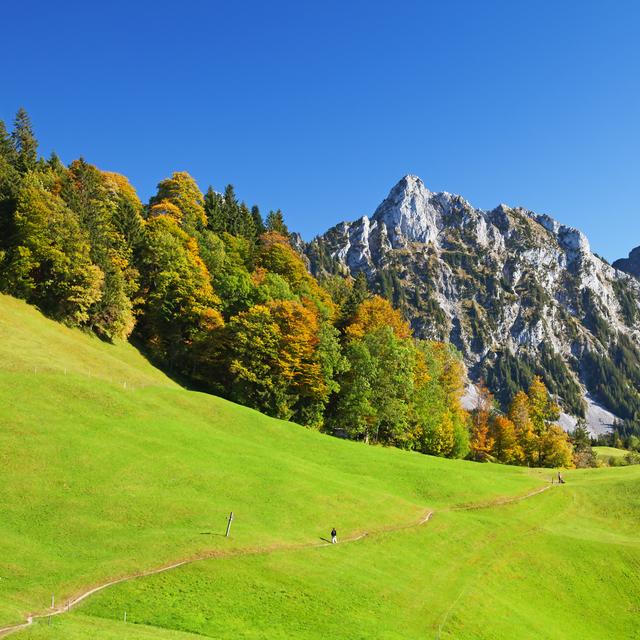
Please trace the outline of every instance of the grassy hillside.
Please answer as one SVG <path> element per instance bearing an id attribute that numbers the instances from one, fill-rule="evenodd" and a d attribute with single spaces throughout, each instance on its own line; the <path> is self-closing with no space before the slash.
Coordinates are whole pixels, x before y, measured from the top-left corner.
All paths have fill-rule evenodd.
<path id="1" fill-rule="evenodd" d="M 181 558 L 319 541 L 335 523 L 342 536 L 417 519 L 429 508 L 441 508 L 525 493 L 541 485 L 547 476 L 522 469 L 445 460 L 338 440 L 258 413 L 211 396 L 185 391 L 152 367 L 129 344 L 111 345 L 47 320 L 26 304 L 0 295 L 0 625 L 21 620 L 27 611 L 45 611 L 54 593 L 58 603 L 108 579 L 156 567 Z M 76 614 L 55 624 L 70 625 L 63 637 L 82 637 L 86 619 Z M 236 513 L 232 539 L 223 538 L 226 517 L 231 509 Z M 337 557 L 351 549 L 369 549 L 370 540 L 330 551 Z M 311 551 L 291 555 L 291 563 L 299 556 L 302 568 L 317 556 Z M 232 576 L 243 577 L 233 566 L 240 558 L 223 561 Z M 410 539 L 406 557 L 421 555 Z M 27 633 L 55 633 L 55 625 L 50 631 L 40 627 Z M 427 528 L 410 536 L 434 535 Z M 255 555 L 245 567 L 264 560 Z M 390 544 L 404 544 L 400 535 Z M 249 592 L 245 604 L 253 609 Z M 205 563 L 193 571 L 207 571 Z"/>
<path id="2" fill-rule="evenodd" d="M 607 460 L 610 458 L 618 459 L 622 459 L 629 454 L 628 450 L 605 446 L 592 447 L 594 452 L 600 460 Z"/>
<path id="3" fill-rule="evenodd" d="M 92 598 L 69 616 L 33 627 L 24 637 L 52 640 L 94 637 L 142 639 L 150 637 L 163 639 L 198 637 L 255 639 L 260 638 L 377 638 L 524 639 L 638 638 L 637 612 L 640 589 L 640 544 L 636 524 L 640 515 L 639 467 L 571 473 L 566 484 L 521 502 L 478 510 L 437 511 L 426 526 L 371 537 L 336 547 L 209 560 L 171 572 L 119 585 Z M 126 610 L 129 622 L 122 622 Z"/>

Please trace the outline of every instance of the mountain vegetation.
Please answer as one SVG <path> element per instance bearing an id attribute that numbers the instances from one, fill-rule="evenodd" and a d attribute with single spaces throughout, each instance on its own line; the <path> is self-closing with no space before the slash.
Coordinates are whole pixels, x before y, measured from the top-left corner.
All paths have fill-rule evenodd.
<path id="1" fill-rule="evenodd" d="M 416 339 L 408 320 L 408 294 L 395 271 L 383 270 L 379 296 L 373 293 L 365 271 L 345 275 L 337 269 L 310 274 L 308 258 L 296 250 L 301 242 L 290 234 L 281 211 L 271 211 L 263 221 L 259 208 L 239 201 L 232 184 L 219 193 L 209 186 L 204 195 L 188 172 L 176 172 L 162 180 L 145 206 L 125 176 L 100 170 L 81 158 L 66 166 L 54 155 L 48 160 L 37 158 L 37 142 L 26 112 L 19 110 L 11 134 L 0 126 L 0 290 L 28 301 L 56 320 L 88 330 L 107 341 L 133 339 L 155 363 L 184 384 L 217 394 L 270 415 L 353 439 L 414 450 L 427 454 L 535 466 L 571 466 L 572 458 L 568 439 L 554 423 L 559 411 L 522 423 L 482 408 L 470 415 L 462 406 L 466 372 L 461 353 L 450 343 L 432 338 Z M 506 353 L 485 371 L 488 384 L 497 389 L 504 408 L 515 402 L 526 387 L 533 408 L 533 390 L 548 398 L 547 387 L 566 402 L 580 403 L 580 389 L 552 348 L 542 351 L 542 379 L 535 361 Z M 624 416 L 634 417 L 636 397 L 621 397 L 614 382 L 640 381 L 640 367 L 634 366 L 637 350 L 624 334 L 615 341 L 616 370 L 591 352 L 587 376 L 599 393 L 624 409 Z M 468 311 L 478 340 L 482 340 L 484 310 L 473 298 Z M 478 268 L 461 252 L 449 252 L 451 264 L 470 271 Z M 546 300 L 545 290 L 531 286 L 521 295 Z M 589 308 L 596 332 L 608 335 L 607 330 Z M 529 439 L 529 422 L 537 425 Z"/>
<path id="2" fill-rule="evenodd" d="M 159 182 L 156 194 L 144 205 L 127 179 L 120 174 L 102 171 L 81 158 L 66 166 L 53 154 L 47 161 L 37 157 L 37 143 L 28 115 L 20 109 L 11 134 L 0 128 L 0 290 L 33 303 L 51 318 L 91 331 L 107 342 L 131 339 L 177 380 L 196 388 L 210 391 L 273 416 L 358 439 L 452 457 L 464 457 L 468 451 L 467 413 L 460 407 L 465 371 L 457 351 L 440 342 L 415 340 L 408 324 L 386 299 L 371 294 L 364 280 L 346 277 L 315 279 L 308 271 L 304 258 L 294 249 L 281 211 L 271 211 L 263 221 L 258 207 L 239 201 L 231 184 L 221 194 L 209 187 L 204 195 L 188 172 L 176 172 Z"/>
<path id="3" fill-rule="evenodd" d="M 640 467 L 567 470 L 565 486 L 550 487 L 551 471 L 423 456 L 394 448 L 367 447 L 272 418 L 214 396 L 181 388 L 126 342 L 99 340 L 94 334 L 54 322 L 18 299 L 0 294 L 0 434 L 2 505 L 0 524 L 0 626 L 24 621 L 28 612 L 47 614 L 54 594 L 56 608 L 96 585 L 189 558 L 211 557 L 158 575 L 127 581 L 95 594 L 62 615 L 42 619 L 11 637 L 37 640 L 237 638 L 442 638 L 494 640 L 498 638 L 555 639 L 633 638 L 636 634 L 639 579 L 633 569 L 640 561 L 638 530 Z M 623 462 L 627 452 L 607 448 L 602 455 Z M 338 546 L 323 543 L 333 525 L 338 529 Z M 224 536 L 230 510 L 235 515 L 229 539 Z M 432 510 L 429 522 L 415 527 Z M 521 499 L 548 486 L 550 490 Z"/>
<path id="4" fill-rule="evenodd" d="M 430 192 L 419 178 L 409 175 L 396 184 L 371 217 L 340 223 L 303 247 L 315 276 L 348 273 L 355 277 L 362 273 L 372 290 L 399 307 L 418 338 L 451 342 L 462 356 L 473 382 L 484 381 L 506 410 L 520 391 L 527 389 L 540 377 L 570 422 L 585 419 L 590 428 L 599 422 L 590 415 L 597 401 L 617 417 L 620 435 L 640 434 L 640 283 L 633 277 L 637 251 L 626 261 L 617 261 L 613 267 L 591 251 L 587 238 L 580 231 L 523 208 L 501 205 L 490 211 L 478 210 L 457 194 Z"/>

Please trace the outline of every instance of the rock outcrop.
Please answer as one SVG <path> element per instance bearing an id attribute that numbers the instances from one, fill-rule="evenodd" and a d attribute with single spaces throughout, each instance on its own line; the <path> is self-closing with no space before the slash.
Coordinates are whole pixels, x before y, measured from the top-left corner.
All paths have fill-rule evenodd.
<path id="1" fill-rule="evenodd" d="M 484 378 L 504 401 L 535 374 L 541 374 L 564 408 L 574 415 L 585 415 L 587 392 L 622 419 L 640 419 L 640 281 L 607 263 L 592 252 L 585 234 L 544 215 L 502 204 L 491 211 L 477 210 L 459 195 L 430 192 L 419 178 L 409 175 L 396 184 L 371 217 L 340 223 L 305 246 L 314 273 L 347 269 L 353 275 L 364 271 L 371 286 L 403 309 L 418 338 L 449 340 L 461 351 L 473 380 Z"/>

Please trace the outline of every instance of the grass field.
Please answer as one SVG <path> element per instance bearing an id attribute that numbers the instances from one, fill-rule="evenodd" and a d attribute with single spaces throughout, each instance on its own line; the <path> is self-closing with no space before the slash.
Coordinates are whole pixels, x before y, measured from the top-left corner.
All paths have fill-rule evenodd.
<path id="1" fill-rule="evenodd" d="M 602 446 L 597 446 L 592 449 L 597 455 L 598 460 L 607 460 L 610 458 L 619 459 L 623 459 L 630 452 L 624 449 L 619 449 L 614 447 Z"/>
<path id="2" fill-rule="evenodd" d="M 219 556 L 168 572 L 123 583 L 91 597 L 71 612 L 15 634 L 25 638 L 226 638 L 495 638 L 638 638 L 640 539 L 638 533 L 640 466 L 566 473 L 567 484 L 518 503 L 475 510 L 454 510 L 460 506 L 525 494 L 548 483 L 550 472 L 446 460 L 343 441 L 267 417 L 217 398 L 183 390 L 152 367 L 130 345 L 111 345 L 48 321 L 25 304 L 0 295 L 0 626 L 22 620 L 27 611 L 46 611 L 53 592 L 58 603 L 102 582 L 184 558 L 213 554 Z M 342 538 L 366 530 L 372 534 L 356 542 L 323 548 L 289 548 L 318 543 L 335 524 Z M 419 527 L 375 535 L 374 530 L 416 520 L 433 508 L 433 520 Z M 228 511 L 235 513 L 231 539 L 223 538 Z"/>

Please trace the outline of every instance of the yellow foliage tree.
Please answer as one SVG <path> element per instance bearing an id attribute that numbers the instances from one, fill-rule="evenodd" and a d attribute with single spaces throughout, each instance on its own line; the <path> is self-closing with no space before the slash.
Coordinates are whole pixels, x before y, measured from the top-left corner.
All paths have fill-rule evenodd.
<path id="1" fill-rule="evenodd" d="M 510 406 L 508 414 L 509 418 L 514 424 L 517 439 L 520 447 L 523 453 L 524 462 L 529 466 L 533 466 L 536 461 L 537 442 L 530 416 L 530 411 L 529 398 L 525 392 L 519 391 L 515 396 Z"/>
<path id="2" fill-rule="evenodd" d="M 346 329 L 346 334 L 349 339 L 361 339 L 364 335 L 382 327 L 390 327 L 398 338 L 410 338 L 412 334 L 410 326 L 403 318 L 400 312 L 392 307 L 389 301 L 379 296 L 374 296 L 371 298 L 363 301 L 358 307 L 353 318 Z"/>
<path id="3" fill-rule="evenodd" d="M 151 210 L 156 205 L 167 201 L 179 209 L 182 215 L 178 218 L 184 228 L 191 232 L 205 227 L 207 222 L 204 206 L 204 197 L 194 179 L 186 172 L 174 172 L 170 178 L 166 178 L 158 184 L 158 190 L 156 195 L 150 199 Z"/>
<path id="4" fill-rule="evenodd" d="M 508 464 L 520 464 L 524 456 L 518 441 L 514 424 L 507 416 L 499 415 L 494 417 L 490 424 L 490 435 L 493 440 L 493 455 L 501 462 Z"/>
<path id="5" fill-rule="evenodd" d="M 478 395 L 475 409 L 472 413 L 471 422 L 470 447 L 472 456 L 475 460 L 482 461 L 486 460 L 489 456 L 492 450 L 494 442 L 489 430 L 490 422 L 493 409 L 493 396 L 484 384 L 481 382 L 478 386 Z"/>

